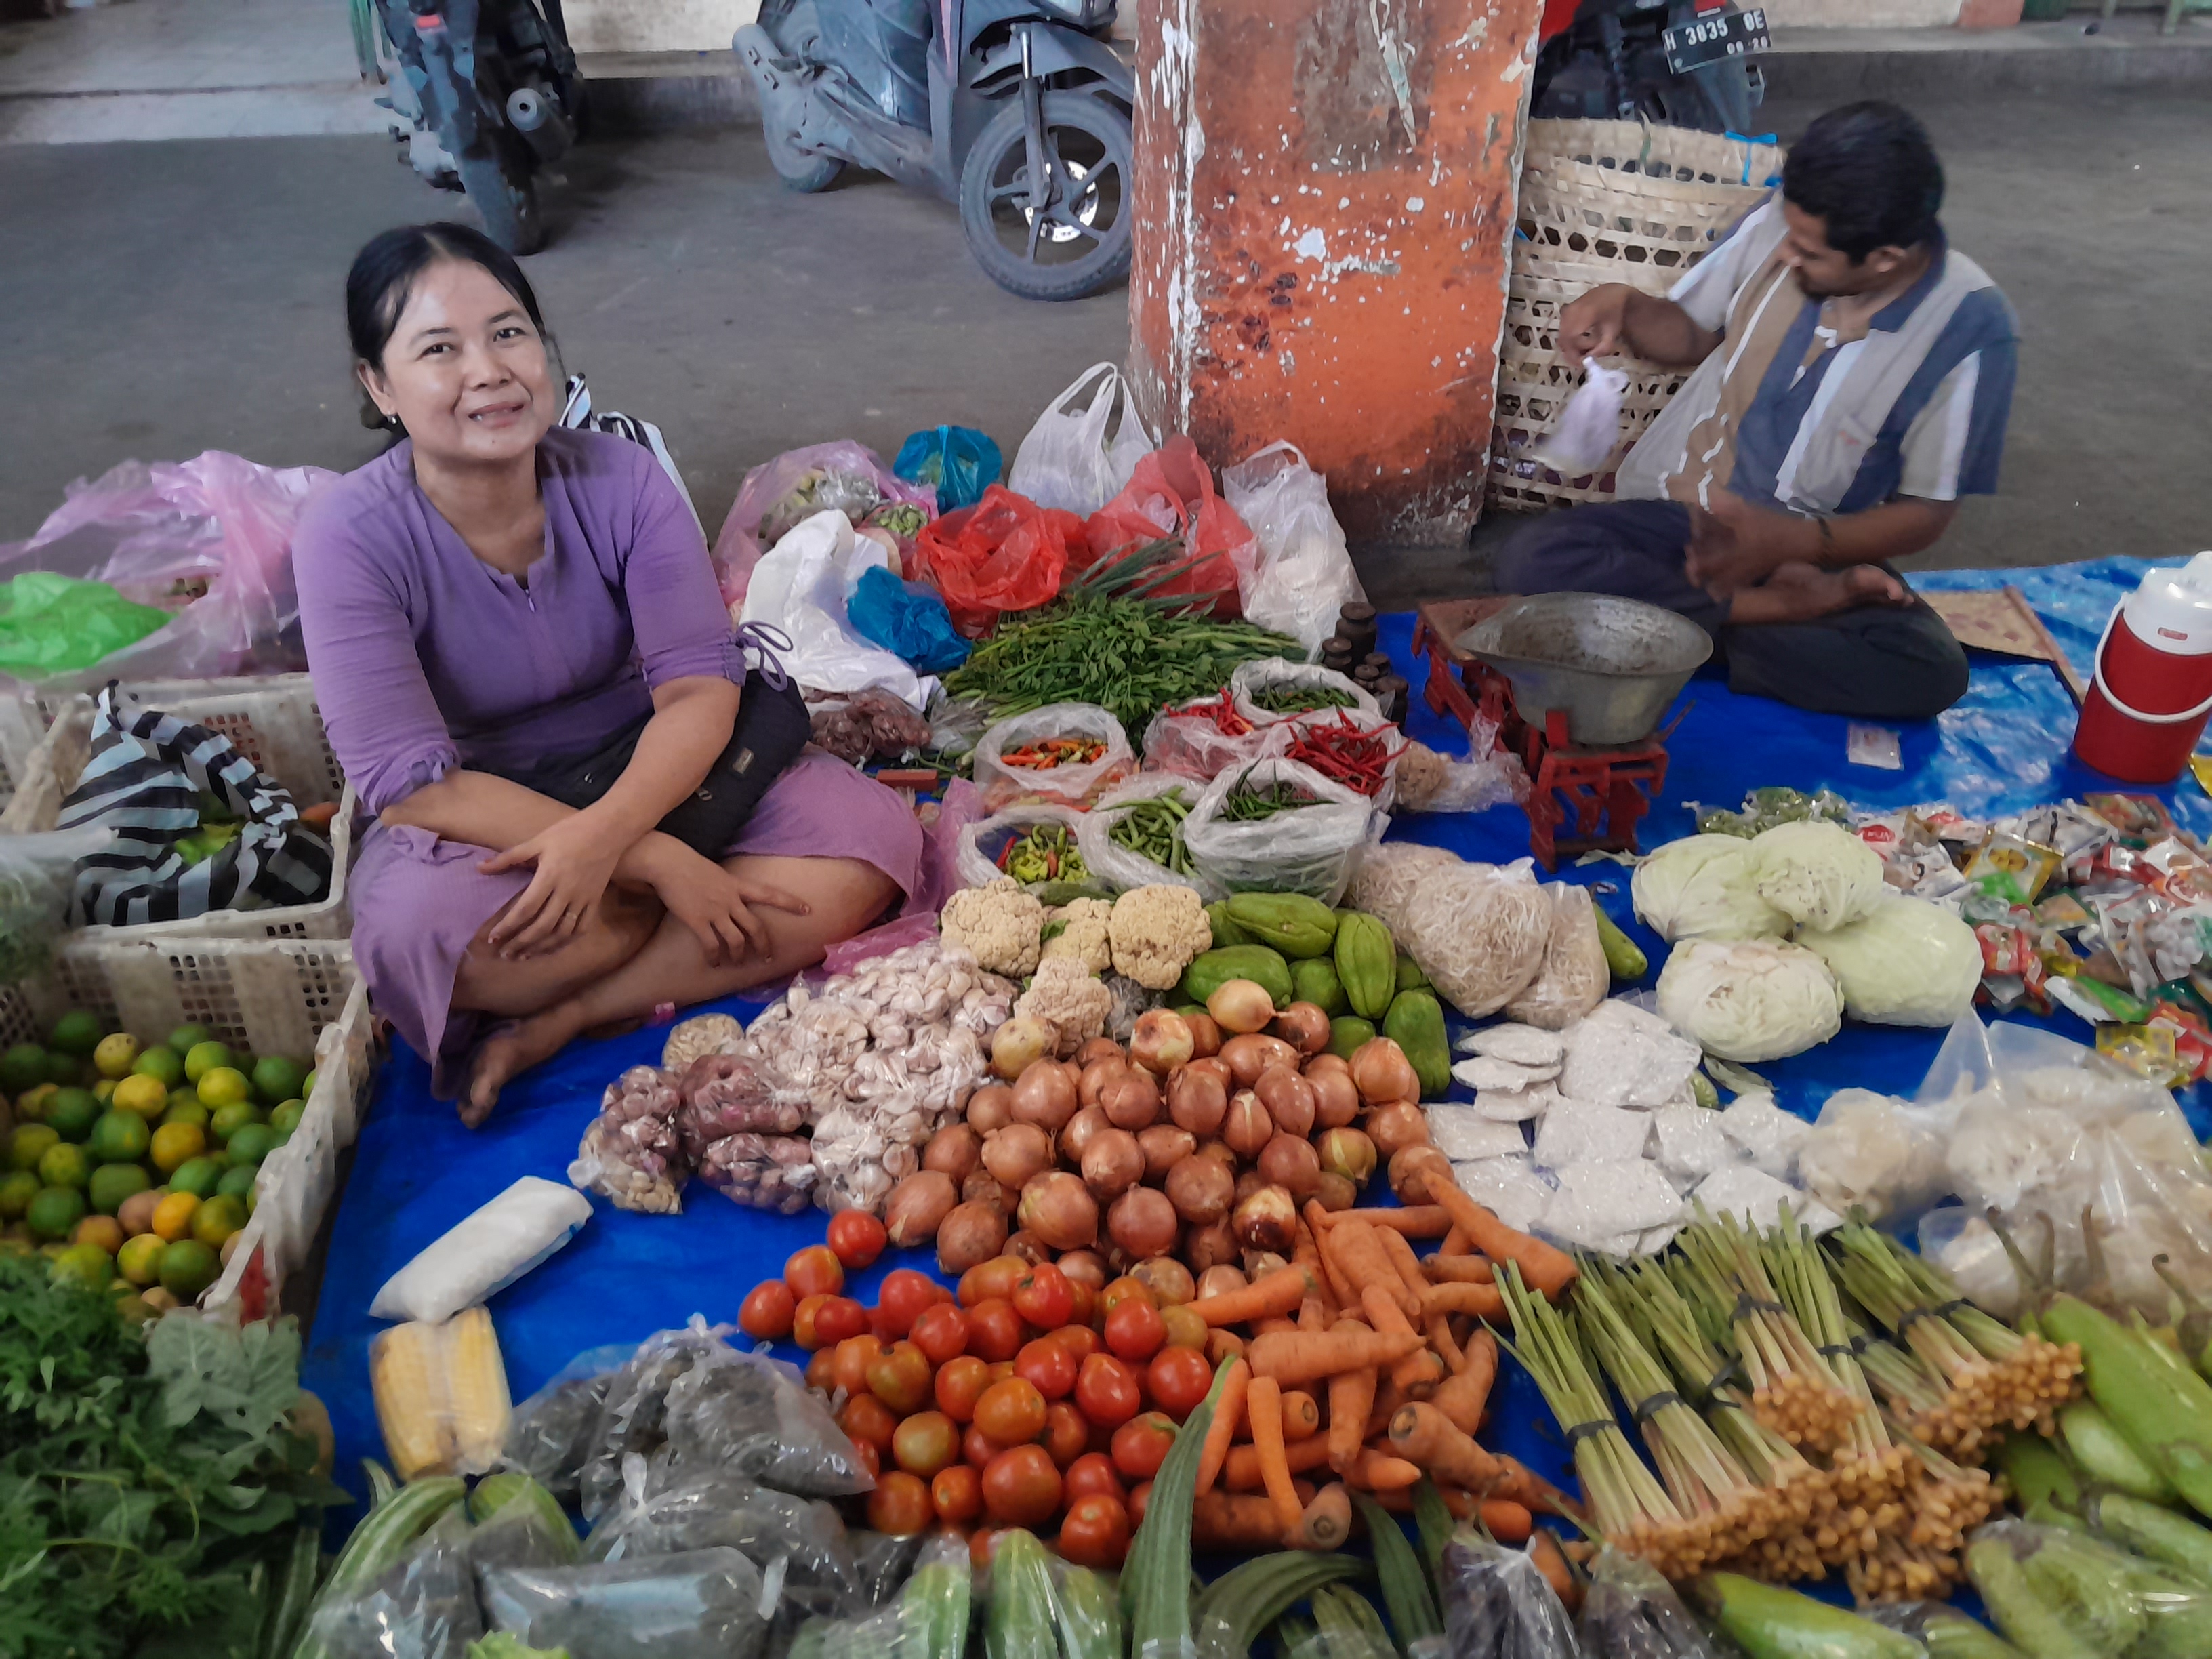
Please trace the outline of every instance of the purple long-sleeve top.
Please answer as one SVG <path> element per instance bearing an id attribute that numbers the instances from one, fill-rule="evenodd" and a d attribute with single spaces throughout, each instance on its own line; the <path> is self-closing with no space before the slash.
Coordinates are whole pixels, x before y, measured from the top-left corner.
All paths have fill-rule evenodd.
<path id="1" fill-rule="evenodd" d="M 714 675 L 741 682 L 744 667 L 700 531 L 687 505 L 647 449 L 614 435 L 556 428 L 541 439 L 536 459 L 544 513 L 544 550 L 521 582 L 479 560 L 417 486 L 408 442 L 319 491 L 301 515 L 293 549 L 305 643 L 331 746 L 367 810 L 378 813 L 457 767 L 507 769 L 550 756 L 587 754 L 651 710 L 651 690 L 678 678 Z"/>

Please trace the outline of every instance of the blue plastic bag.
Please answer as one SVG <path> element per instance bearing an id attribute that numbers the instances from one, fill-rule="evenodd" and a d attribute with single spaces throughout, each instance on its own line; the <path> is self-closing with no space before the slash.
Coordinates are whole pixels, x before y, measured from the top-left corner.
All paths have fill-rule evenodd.
<path id="1" fill-rule="evenodd" d="M 892 469 L 899 479 L 934 487 L 938 513 L 942 514 L 977 502 L 989 485 L 1000 482 L 1003 464 L 1000 450 L 989 436 L 975 429 L 950 425 L 915 432 L 902 444 Z"/>
<path id="2" fill-rule="evenodd" d="M 862 637 L 902 658 L 924 674 L 944 674 L 962 665 L 969 654 L 971 644 L 955 631 L 945 602 L 933 588 L 902 581 L 885 568 L 876 565 L 863 573 L 848 604 L 848 620 Z"/>

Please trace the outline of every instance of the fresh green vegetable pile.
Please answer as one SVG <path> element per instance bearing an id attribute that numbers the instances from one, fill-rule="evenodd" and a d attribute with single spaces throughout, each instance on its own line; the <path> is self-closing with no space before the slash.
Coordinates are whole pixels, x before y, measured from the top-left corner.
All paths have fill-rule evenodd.
<path id="1" fill-rule="evenodd" d="M 1253 702 L 1260 707 L 1275 714 L 1290 714 L 1307 713 L 1323 708 L 1350 708 L 1355 706 L 1355 697 L 1340 688 L 1318 684 L 1303 684 L 1286 682 L 1257 690 L 1250 694 Z"/>
<path id="2" fill-rule="evenodd" d="M 1130 805 L 1109 832 L 1109 839 L 1115 844 L 1182 876 L 1193 872 L 1182 837 L 1182 828 L 1192 805 L 1179 787 Z"/>
<path id="3" fill-rule="evenodd" d="M 1262 789 L 1251 784 L 1248 775 L 1228 791 L 1221 801 L 1220 817 L 1227 822 L 1255 822 L 1272 817 L 1282 812 L 1316 805 L 1308 793 L 1291 782 L 1279 781 Z"/>

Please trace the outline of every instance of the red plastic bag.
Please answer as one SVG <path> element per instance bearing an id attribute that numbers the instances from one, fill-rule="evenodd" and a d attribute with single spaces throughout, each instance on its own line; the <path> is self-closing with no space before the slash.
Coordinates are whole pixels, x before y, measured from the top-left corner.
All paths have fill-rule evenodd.
<path id="1" fill-rule="evenodd" d="M 1249 574 L 1258 556 L 1255 536 L 1216 490 L 1213 477 L 1189 437 L 1178 434 L 1139 462 L 1127 487 L 1085 523 L 1085 534 L 1095 558 L 1177 533 L 1184 538 L 1187 568 L 1151 592 L 1154 596 L 1218 592 L 1213 615 L 1237 617 L 1240 578 Z"/>
<path id="2" fill-rule="evenodd" d="M 1083 522 L 1070 512 L 1047 508 L 994 483 L 975 506 L 950 513 L 925 526 L 915 538 L 915 574 L 935 586 L 945 598 L 956 625 L 966 635 L 980 635 L 1005 611 L 1036 609 L 1058 595 L 1071 558 L 1085 558 Z"/>

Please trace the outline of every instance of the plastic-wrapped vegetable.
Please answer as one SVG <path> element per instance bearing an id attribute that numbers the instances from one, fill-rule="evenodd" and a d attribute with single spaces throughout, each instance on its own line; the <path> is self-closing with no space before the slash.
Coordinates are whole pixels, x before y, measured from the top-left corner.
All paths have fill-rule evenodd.
<path id="1" fill-rule="evenodd" d="M 562 1503 L 574 1503 L 578 1496 L 580 1474 L 593 1447 L 592 1437 L 616 1376 L 635 1351 L 632 1345 L 611 1345 L 586 1351 L 574 1359 L 512 1413 L 504 1447 L 506 1466 L 532 1477 Z"/>
<path id="2" fill-rule="evenodd" d="M 832 703 L 818 706 L 810 713 L 812 742 L 853 765 L 861 765 L 872 759 L 894 759 L 931 744 L 930 724 L 899 697 L 879 687 L 869 687 Z"/>
<path id="3" fill-rule="evenodd" d="M 722 1547 L 736 1549 L 763 1567 L 781 1559 L 786 1564 L 783 1592 L 807 1612 L 836 1616 L 853 1613 L 864 1605 L 849 1540 L 842 1521 L 830 1504 L 778 1492 L 721 1469 L 679 1461 L 679 1467 L 633 1455 L 624 1461 L 624 1500 L 593 1529 L 584 1553 L 591 1561 L 628 1560 Z"/>
<path id="4" fill-rule="evenodd" d="M 1714 1645 L 1666 1578 L 1645 1561 L 1608 1547 L 1602 1549 L 1594 1562 L 1579 1620 L 1579 1634 L 1585 1659 L 1721 1659 L 1721 1650 Z"/>
<path id="5" fill-rule="evenodd" d="M 2130 1659 L 2178 1659 L 2212 1653 L 2212 1589 L 2167 1568 L 2065 1528 L 2007 1520 L 1987 1524 L 1976 1532 L 1965 1558 L 1969 1576 L 1999 1631 L 2031 1654 L 2130 1656 Z"/>
<path id="6" fill-rule="evenodd" d="M 871 1613 L 844 1620 L 816 1620 L 805 1626 L 789 1650 L 789 1659 L 928 1659 L 965 1654 L 971 1617 L 971 1576 L 967 1544 L 957 1534 L 941 1533 L 927 1540 L 896 1601 Z M 1091 1659 L 1095 1650 L 1069 1648 L 1069 1659 Z"/>
<path id="7" fill-rule="evenodd" d="M 685 1465 L 760 1480 L 786 1492 L 811 1497 L 843 1497 L 866 1492 L 874 1485 L 856 1449 L 795 1368 L 763 1354 L 740 1351 L 719 1341 L 697 1354 L 690 1369 L 671 1385 L 665 1400 L 665 1436 Z"/>
<path id="8" fill-rule="evenodd" d="M 2028 1659 L 2020 1650 L 1965 1613 L 1942 1603 L 1908 1602 L 1878 1606 L 1869 1609 L 1869 1616 L 1882 1626 L 1920 1642 L 1931 1659 Z"/>
<path id="9" fill-rule="evenodd" d="M 567 1174 L 572 1185 L 605 1195 L 618 1207 L 650 1213 L 676 1213 L 681 1210 L 680 1192 L 689 1171 L 676 1121 L 683 1097 L 672 1077 L 656 1067 L 641 1066 L 629 1069 L 605 1089 L 599 1116 L 588 1128 Z"/>
<path id="10" fill-rule="evenodd" d="M 478 1572 L 499 1567 L 570 1565 L 583 1559 L 581 1542 L 557 1500 L 541 1484 L 519 1471 L 505 1470 L 481 1480 L 468 1500 L 468 1512 L 477 1523 L 467 1540 L 470 1565 Z"/>
<path id="11" fill-rule="evenodd" d="M 812 1161 L 812 1142 L 804 1137 L 739 1133 L 723 1137 L 705 1148 L 696 1171 L 699 1178 L 736 1204 L 789 1215 L 805 1209 L 819 1174 Z"/>
<path id="12" fill-rule="evenodd" d="M 463 1659 L 467 1646 L 484 1632 L 471 1566 L 470 1528 L 457 1508 L 443 1515 L 396 1564 L 356 1592 L 318 1603 L 310 1625 L 310 1638 L 328 1659 Z"/>
<path id="13" fill-rule="evenodd" d="M 1528 1555 L 1464 1530 L 1455 1536 L 1444 1547 L 1440 1569 L 1448 1659 L 1575 1659 L 1579 1651 L 1571 1622 L 1558 1596 Z"/>
<path id="14" fill-rule="evenodd" d="M 710 1145 L 732 1134 L 792 1135 L 804 1127 L 806 1113 L 806 1095 L 790 1087 L 757 1053 L 724 1051 L 702 1056 L 684 1071 L 675 1085 L 682 1100 L 674 1120 L 684 1153 L 695 1164 L 701 1163 Z"/>
<path id="15" fill-rule="evenodd" d="M 590 1659 L 752 1659 L 765 1636 L 762 1571 L 735 1548 L 719 1547 L 568 1568 L 501 1570 L 485 1574 L 483 1587 L 484 1612 L 495 1626 L 538 1648 L 563 1648 Z"/>
<path id="16" fill-rule="evenodd" d="M 623 1485 L 623 1461 L 630 1454 L 652 1452 L 665 1442 L 669 1389 L 701 1357 L 717 1350 L 730 1352 L 719 1334 L 728 1327 L 711 1330 L 696 1316 L 688 1328 L 660 1332 L 647 1339 L 606 1382 L 601 1408 L 592 1425 L 578 1481 L 580 1510 L 587 1521 L 596 1522 L 620 1497 Z"/>

